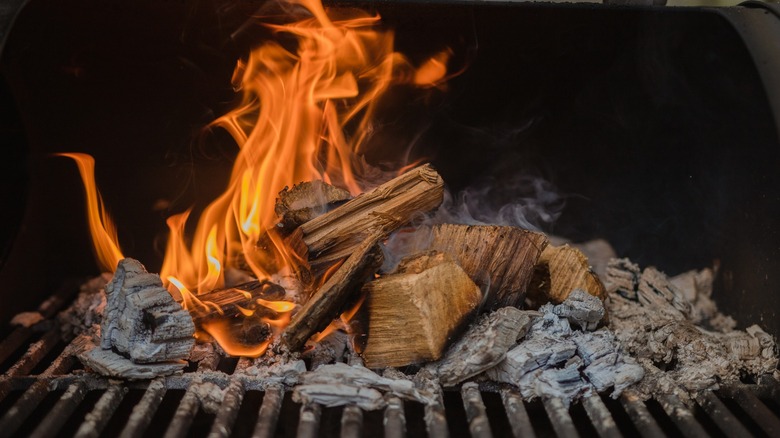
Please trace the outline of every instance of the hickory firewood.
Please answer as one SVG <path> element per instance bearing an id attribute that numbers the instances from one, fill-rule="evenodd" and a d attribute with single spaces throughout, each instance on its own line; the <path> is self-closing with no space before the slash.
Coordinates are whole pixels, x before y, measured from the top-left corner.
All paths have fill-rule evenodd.
<path id="1" fill-rule="evenodd" d="M 391 180 L 368 192 L 364 193 L 334 209 L 301 225 L 290 237 L 290 244 L 302 257 L 306 255 L 315 272 L 318 266 L 325 266 L 348 256 L 369 236 L 376 233 L 386 235 L 420 215 L 427 213 L 437 208 L 443 200 L 443 180 L 431 165 L 423 165 Z"/>
<path id="2" fill-rule="evenodd" d="M 402 272 L 385 276 L 366 284 L 363 288 L 363 293 L 367 294 L 368 336 L 363 354 L 366 364 L 370 368 L 379 368 L 391 366 L 401 366 L 439 359 L 448 342 L 477 307 L 482 297 L 481 291 L 460 266 L 450 260 L 443 260 L 421 272 Z"/>
<path id="3" fill-rule="evenodd" d="M 180 360 L 187 358 L 194 343 L 195 326 L 189 313 L 176 303 L 164 287 L 158 275 L 148 273 L 139 261 L 127 258 L 119 262 L 112 281 L 105 287 L 107 302 L 101 325 L 101 338 L 100 347 L 104 350 L 116 349 L 119 353 L 127 355 L 135 363 L 149 363 Z"/>
<path id="4" fill-rule="evenodd" d="M 352 195 L 347 191 L 319 180 L 298 183 L 290 189 L 286 187 L 280 192 L 275 205 L 275 212 L 279 218 L 278 227 L 284 235 L 290 234 L 297 227 L 325 213 L 339 204 L 350 199 Z"/>
<path id="5" fill-rule="evenodd" d="M 483 372 L 495 366 L 504 359 L 508 350 L 524 335 L 534 316 L 540 316 L 540 312 L 528 311 L 522 311 L 512 306 L 502 308 L 490 314 L 483 315 L 479 321 L 471 326 L 465 334 L 451 347 L 447 351 L 437 367 L 440 383 L 445 386 L 453 386 Z"/>
<path id="6" fill-rule="evenodd" d="M 310 336 L 326 328 L 331 321 L 339 315 L 344 305 L 353 294 L 358 291 L 363 283 L 381 267 L 383 259 L 382 251 L 378 244 L 381 234 L 376 234 L 362 242 L 326 282 L 314 294 L 293 317 L 290 323 L 285 329 L 282 335 L 282 340 L 293 352 L 301 349 Z"/>
<path id="7" fill-rule="evenodd" d="M 547 302 L 560 303 L 564 301 L 574 289 L 580 289 L 602 300 L 606 299 L 606 290 L 604 285 L 590 267 L 587 259 L 581 251 L 568 245 L 558 246 L 547 246 L 540 256 L 529 291 L 529 299 L 539 305 Z"/>
<path id="8" fill-rule="evenodd" d="M 539 256 L 547 245 L 548 241 L 545 235 L 515 227 L 501 226 L 476 226 L 445 224 L 432 227 L 432 240 L 430 248 L 449 254 L 454 257 L 475 283 L 487 290 L 486 308 L 494 309 L 506 306 L 521 306 Z"/>

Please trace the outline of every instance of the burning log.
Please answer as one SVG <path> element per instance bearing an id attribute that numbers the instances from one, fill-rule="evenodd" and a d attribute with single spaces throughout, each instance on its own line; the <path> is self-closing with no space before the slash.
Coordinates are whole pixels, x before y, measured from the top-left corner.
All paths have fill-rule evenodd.
<path id="1" fill-rule="evenodd" d="M 548 243 L 546 236 L 516 227 L 496 226 L 474 226 L 445 224 L 432 227 L 432 242 L 430 248 L 449 254 L 454 257 L 475 283 L 488 289 L 485 305 L 488 309 L 493 309 L 508 306 L 518 307 L 522 305 L 526 288 L 531 280 L 537 260 Z"/>
<path id="2" fill-rule="evenodd" d="M 266 280 L 255 280 L 229 288 L 219 289 L 196 296 L 198 300 L 204 303 L 209 303 L 206 308 L 192 316 L 196 327 L 214 319 L 225 319 L 237 317 L 248 311 L 256 313 L 261 312 L 273 312 L 273 310 L 263 306 L 264 301 L 283 301 L 286 295 L 284 288 Z"/>
<path id="3" fill-rule="evenodd" d="M 383 236 L 408 223 L 415 217 L 437 208 L 443 200 L 443 180 L 430 165 L 423 165 L 391 180 L 368 192 L 362 194 L 331 211 L 302 224 L 290 238 L 290 244 L 304 259 L 306 254 L 313 269 L 331 264 L 352 254 L 368 236 L 378 233 Z"/>
<path id="4" fill-rule="evenodd" d="M 282 335 L 282 341 L 293 351 L 299 350 L 312 335 L 326 328 L 331 321 L 338 316 L 344 305 L 353 293 L 357 291 L 367 278 L 374 274 L 381 265 L 383 260 L 382 251 L 378 244 L 381 235 L 375 235 L 361 243 L 348 258 L 306 303 L 292 319 L 291 323 L 286 327 Z"/>
<path id="5" fill-rule="evenodd" d="M 173 300 L 157 275 L 148 273 L 140 262 L 127 258 L 119 262 L 112 281 L 105 288 L 107 302 L 101 325 L 101 345 L 79 356 L 87 366 L 107 375 L 131 378 L 146 378 L 150 376 L 172 373 L 183 368 L 194 344 L 195 326 L 188 312 Z"/>
<path id="6" fill-rule="evenodd" d="M 463 269 L 454 262 L 425 254 L 425 263 L 408 263 L 409 270 L 413 266 L 425 269 L 420 272 L 401 272 L 385 276 L 366 284 L 362 291 L 367 294 L 368 320 L 369 332 L 363 356 L 369 368 L 399 366 L 439 359 L 447 343 L 467 318 L 477 307 L 482 297 L 479 287 L 472 281 Z M 404 335 L 399 337 L 399 327 L 403 327 Z"/>
<path id="7" fill-rule="evenodd" d="M 504 359 L 508 350 L 516 343 L 518 339 L 524 336 L 533 316 L 542 315 L 537 312 L 522 311 L 514 307 L 504 307 L 490 314 L 485 315 L 466 332 L 447 352 L 438 365 L 438 373 L 441 384 L 445 386 L 453 386 L 494 367 Z"/>
<path id="8" fill-rule="evenodd" d="M 603 301 L 606 297 L 606 290 L 602 282 L 589 266 L 588 260 L 581 251 L 568 245 L 558 246 L 549 246 L 541 253 L 529 291 L 529 299 L 539 305 L 549 302 L 562 303 L 574 289 L 581 289 Z"/>
<path id="9" fill-rule="evenodd" d="M 299 226 L 310 221 L 351 198 L 350 192 L 318 180 L 295 184 L 292 189 L 285 188 L 281 191 L 275 205 L 275 213 L 280 217 L 278 227 L 283 235 L 289 235 Z"/>

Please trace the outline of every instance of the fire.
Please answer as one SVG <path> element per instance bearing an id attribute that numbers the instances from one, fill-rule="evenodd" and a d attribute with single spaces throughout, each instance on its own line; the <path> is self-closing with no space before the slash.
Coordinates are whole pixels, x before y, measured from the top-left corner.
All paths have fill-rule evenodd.
<path id="1" fill-rule="evenodd" d="M 231 133 L 239 149 L 227 188 L 200 215 L 190 242 L 184 228 L 190 218 L 190 210 L 168 218 L 169 237 L 160 276 L 182 294 L 184 306 L 192 312 L 206 311 L 210 304 L 199 300 L 196 296 L 224 286 L 225 271 L 234 261 L 232 255 L 241 254 L 243 268 L 249 267 L 256 278 L 266 279 L 275 274 L 289 275 L 299 269 L 300 263 L 273 230 L 276 221 L 274 205 L 278 190 L 301 181 L 320 179 L 345 188 L 355 195 L 381 181 L 361 181 L 362 157 L 372 131 L 372 120 L 377 110 L 379 98 L 398 83 L 424 87 L 435 86 L 446 78 L 449 51 L 439 53 L 416 69 L 393 48 L 394 32 L 379 27 L 381 17 L 358 11 L 348 18 L 331 14 L 316 0 L 294 0 L 309 11 L 310 17 L 293 23 L 267 26 L 277 35 L 296 38 L 295 46 L 269 41 L 253 49 L 246 59 L 238 62 L 233 75 L 234 86 L 242 94 L 238 108 L 212 122 Z M 87 191 L 90 227 L 101 266 L 112 271 L 122 256 L 110 219 L 104 211 L 95 185 L 91 158 L 81 154 L 63 154 L 77 160 Z M 203 327 L 231 354 L 254 356 L 266 346 L 240 346 L 226 334 L 226 328 L 217 322 Z M 292 304 L 285 302 L 263 302 L 257 303 L 284 315 L 281 319 L 266 322 L 277 331 L 289 320 Z M 257 250 L 260 239 L 272 243 L 266 251 Z M 252 309 L 242 309 L 244 317 L 254 317 Z"/>

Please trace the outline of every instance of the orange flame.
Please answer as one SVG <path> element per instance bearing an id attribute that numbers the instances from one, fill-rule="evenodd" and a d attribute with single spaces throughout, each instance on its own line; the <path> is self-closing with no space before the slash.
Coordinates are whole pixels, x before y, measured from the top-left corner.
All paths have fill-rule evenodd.
<path id="1" fill-rule="evenodd" d="M 208 205 L 200 215 L 190 244 L 185 233 L 185 226 L 190 216 L 189 210 L 168 218 L 169 236 L 161 276 L 182 294 L 185 307 L 192 312 L 203 311 L 214 304 L 199 301 L 196 296 L 223 286 L 225 269 L 234 265 L 234 254 L 241 254 L 242 267 L 251 269 L 257 279 L 266 279 L 275 274 L 288 275 L 298 268 L 297 257 L 272 230 L 275 224 L 274 202 L 278 191 L 301 181 L 320 179 L 345 188 L 355 195 L 372 185 L 383 181 L 361 182 L 359 170 L 365 167 L 361 157 L 372 132 L 372 123 L 381 96 L 397 83 L 426 87 L 438 85 L 445 79 L 450 51 L 441 52 L 416 69 L 400 54 L 393 51 L 394 32 L 379 28 L 380 16 L 357 11 L 349 18 L 332 18 L 318 0 L 290 0 L 310 11 L 310 17 L 293 23 L 268 26 L 273 32 L 297 39 L 294 48 L 274 41 L 267 42 L 252 50 L 247 59 L 238 62 L 233 77 L 235 88 L 241 92 L 241 101 L 237 108 L 214 121 L 213 125 L 227 129 L 239 147 L 228 185 L 222 194 Z M 90 226 L 101 264 L 111 270 L 122 257 L 110 221 L 103 210 L 94 183 L 90 161 L 80 154 L 66 154 L 78 161 L 87 191 Z M 255 356 L 266 346 L 239 347 L 224 334 L 225 325 L 210 323 L 205 329 L 231 354 Z M 265 321 L 277 330 L 288 322 L 294 304 L 283 302 L 257 302 L 282 314 L 278 319 Z M 257 317 L 251 309 L 243 309 L 246 317 Z M 267 249 L 259 250 L 260 240 Z M 344 134 L 348 125 L 352 134 Z"/>
<path id="2" fill-rule="evenodd" d="M 118 243 L 117 233 L 113 222 L 104 207 L 102 199 L 95 182 L 94 173 L 95 163 L 94 158 L 89 155 L 81 153 L 61 153 L 56 155 L 72 158 L 77 164 L 85 189 L 87 213 L 87 218 L 95 252 L 101 269 L 108 272 L 114 272 L 119 261 L 124 258 Z"/>

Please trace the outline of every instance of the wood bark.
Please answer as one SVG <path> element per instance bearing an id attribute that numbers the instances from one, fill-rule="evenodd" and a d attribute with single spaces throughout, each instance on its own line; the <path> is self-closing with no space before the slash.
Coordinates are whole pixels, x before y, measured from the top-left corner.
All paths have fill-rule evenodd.
<path id="1" fill-rule="evenodd" d="M 477 307 L 482 297 L 480 289 L 456 263 L 446 260 L 421 272 L 404 272 L 384 276 L 365 285 L 362 291 L 367 294 L 366 305 L 368 309 L 368 334 L 363 356 L 368 368 L 379 368 L 391 366 L 401 366 L 439 359 L 450 340 Z"/>
<path id="2" fill-rule="evenodd" d="M 432 227 L 432 240 L 430 248 L 452 255 L 476 284 L 487 290 L 486 309 L 495 309 L 507 306 L 521 307 L 527 287 L 532 277 L 538 259 L 548 242 L 545 235 L 515 227 L 501 226 L 476 226 L 445 224 Z"/>
<path id="3" fill-rule="evenodd" d="M 350 192 L 318 180 L 301 182 L 301 183 L 294 185 L 292 189 L 285 188 L 280 192 L 275 205 L 275 212 L 279 217 L 278 227 L 284 235 L 288 235 L 297 227 L 323 214 L 351 198 Z"/>
<path id="4" fill-rule="evenodd" d="M 101 325 L 101 337 L 100 348 L 107 350 L 115 349 L 119 352 L 128 356 L 134 363 L 149 363 L 169 361 L 187 358 L 194 343 L 194 323 L 189 313 L 176 303 L 164 287 L 158 275 L 148 273 L 139 261 L 128 258 L 119 262 L 112 281 L 105 287 L 107 302 Z"/>
<path id="5" fill-rule="evenodd" d="M 377 234 L 372 237 L 364 240 L 335 272 L 304 305 L 293 317 L 290 323 L 285 329 L 282 335 L 282 341 L 293 351 L 300 350 L 312 335 L 326 328 L 330 322 L 340 314 L 344 305 L 353 294 L 358 291 L 363 283 L 378 270 L 382 263 L 383 259 L 382 251 L 378 244 L 381 235 Z"/>
<path id="6" fill-rule="evenodd" d="M 568 245 L 558 247 L 548 246 L 541 254 L 535 270 L 528 297 L 537 305 L 552 302 L 557 304 L 563 302 L 573 290 L 580 289 L 602 300 L 606 299 L 606 288 L 599 278 L 591 268 L 587 259 L 581 251 Z"/>
<path id="7" fill-rule="evenodd" d="M 332 210 L 301 225 L 290 237 L 290 246 L 304 258 L 308 257 L 314 271 L 349 256 L 369 235 L 378 234 L 385 236 L 399 227 L 408 223 L 416 217 L 434 210 L 441 204 L 443 197 L 443 181 L 439 174 L 429 165 L 424 165 L 410 171 L 350 200 L 341 206 Z"/>

